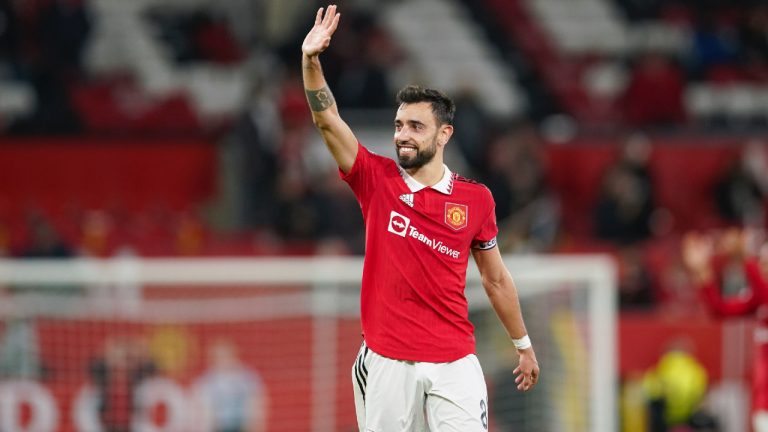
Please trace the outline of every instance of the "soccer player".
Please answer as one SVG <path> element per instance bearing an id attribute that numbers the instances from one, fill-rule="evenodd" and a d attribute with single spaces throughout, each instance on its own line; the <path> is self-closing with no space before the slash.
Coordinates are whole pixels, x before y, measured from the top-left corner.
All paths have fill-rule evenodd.
<path id="1" fill-rule="evenodd" d="M 315 125 L 339 167 L 341 177 L 352 187 L 361 207 L 366 228 L 366 251 L 361 290 L 361 317 L 364 340 L 352 371 L 358 426 L 364 432 L 426 431 L 480 432 L 488 429 L 488 400 L 482 371 L 475 354 L 475 342 L 464 293 L 469 253 L 473 255 L 482 276 L 482 282 L 491 303 L 519 353 L 519 365 L 515 368 L 517 388 L 525 392 L 535 386 L 540 370 L 523 321 L 516 288 L 496 246 L 497 228 L 494 213 L 494 202 L 488 188 L 452 173 L 443 163 L 443 152 L 453 132 L 454 103 L 439 91 L 409 85 L 398 93 L 399 107 L 396 112 L 394 138 L 398 162 L 372 153 L 359 143 L 349 126 L 343 121 L 322 73 L 319 56 L 329 45 L 340 18 L 335 5 L 318 9 L 315 22 L 301 46 L 304 87 Z"/>
<path id="2" fill-rule="evenodd" d="M 752 377 L 752 427 L 755 432 L 768 432 L 768 281 L 765 276 L 768 266 L 768 243 L 764 244 L 757 257 L 750 253 L 748 245 L 754 233 L 733 229 L 718 238 L 708 234 L 689 233 L 683 240 L 682 249 L 683 260 L 692 277 L 694 283 L 699 287 L 706 302 L 713 312 L 724 317 L 735 316 L 756 316 L 757 325 L 754 331 L 754 355 Z M 721 292 L 724 268 L 728 262 L 735 260 L 742 264 L 747 285 L 746 290 L 738 295 L 724 297 Z"/>

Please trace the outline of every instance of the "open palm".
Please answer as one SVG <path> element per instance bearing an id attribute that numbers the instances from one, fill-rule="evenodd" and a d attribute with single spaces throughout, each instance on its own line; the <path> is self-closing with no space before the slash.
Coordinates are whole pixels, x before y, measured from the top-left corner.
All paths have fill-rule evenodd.
<path id="1" fill-rule="evenodd" d="M 331 38 L 338 25 L 340 14 L 336 13 L 336 5 L 330 5 L 323 17 L 323 7 L 318 10 L 313 28 L 308 33 L 302 45 L 302 50 L 304 54 L 310 57 L 316 56 L 325 50 L 329 46 Z"/>

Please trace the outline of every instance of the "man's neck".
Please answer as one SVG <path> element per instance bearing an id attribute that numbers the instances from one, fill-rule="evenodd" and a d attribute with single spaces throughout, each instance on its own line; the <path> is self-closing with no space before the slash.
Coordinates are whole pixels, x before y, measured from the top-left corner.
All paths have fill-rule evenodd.
<path id="1" fill-rule="evenodd" d="M 405 169 L 406 172 L 418 182 L 428 187 L 434 186 L 436 184 L 442 179 L 445 169 L 442 159 L 438 160 L 437 156 L 431 161 L 422 167 Z"/>

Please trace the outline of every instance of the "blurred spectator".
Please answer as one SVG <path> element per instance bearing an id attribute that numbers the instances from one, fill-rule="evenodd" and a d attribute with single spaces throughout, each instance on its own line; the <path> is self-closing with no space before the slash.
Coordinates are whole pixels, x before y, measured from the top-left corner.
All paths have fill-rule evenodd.
<path id="1" fill-rule="evenodd" d="M 267 402 L 267 395 L 263 381 L 257 373 L 243 363 L 238 356 L 237 347 L 229 341 L 219 340 L 210 347 L 208 353 L 208 368 L 198 380 L 195 387 L 204 406 L 206 422 L 205 430 L 216 432 L 266 432 Z"/>
<path id="2" fill-rule="evenodd" d="M 135 392 L 142 381 L 156 373 L 156 366 L 149 356 L 143 342 L 130 337 L 112 337 L 105 341 L 103 354 L 99 357 L 93 359 L 90 365 L 90 374 L 97 391 L 99 416 L 104 432 L 132 432 L 132 422 L 135 412 Z"/>
<path id="3" fill-rule="evenodd" d="M 34 90 L 36 103 L 34 111 L 29 117 L 20 119 L 9 128 L 10 133 L 29 134 L 70 134 L 82 131 L 82 124 L 70 98 L 68 87 L 72 83 L 87 77 L 83 68 L 83 55 L 91 26 L 90 17 L 84 0 L 53 0 L 44 2 L 15 2 L 22 38 L 18 43 L 20 54 L 19 77 L 30 82 Z"/>
<path id="4" fill-rule="evenodd" d="M 34 318 L 18 314 L 6 320 L 2 340 L 0 344 L 0 375 L 3 379 L 16 378 L 35 380 L 41 378 L 43 371 L 43 366 L 40 354 L 37 331 Z"/>
<path id="5" fill-rule="evenodd" d="M 693 283 L 700 291 L 711 311 L 723 317 L 756 317 L 757 323 L 754 332 L 752 384 L 752 427 L 755 432 L 768 432 L 768 336 L 768 264 L 768 246 L 763 231 L 751 230 L 729 229 L 721 235 L 690 233 L 684 238 L 682 245 L 682 256 L 691 276 Z M 731 271 L 735 262 L 740 268 L 740 274 L 735 274 Z"/>
<path id="6" fill-rule="evenodd" d="M 197 49 L 203 59 L 221 64 L 232 64 L 237 63 L 243 60 L 244 54 L 234 36 L 231 32 L 226 22 L 222 17 L 209 14 L 202 14 L 194 35 Z"/>
<path id="7" fill-rule="evenodd" d="M 618 257 L 619 295 L 619 304 L 621 310 L 647 310 L 653 308 L 656 303 L 656 297 L 653 282 L 650 276 L 650 271 L 643 259 L 642 251 L 638 247 L 629 246 L 621 250 Z"/>
<path id="8" fill-rule="evenodd" d="M 646 391 L 643 385 L 643 374 L 637 371 L 632 371 L 622 381 L 620 388 L 619 402 L 620 416 L 620 432 L 649 432 L 649 425 L 650 421 L 648 413 L 648 403 Z"/>
<path id="9" fill-rule="evenodd" d="M 27 117 L 19 119 L 9 127 L 9 132 L 14 134 L 35 135 L 43 134 L 52 135 L 74 134 L 83 131 L 83 124 L 74 106 L 67 90 L 66 83 L 62 75 L 59 75 L 46 64 L 40 62 L 29 64 L 25 69 L 25 73 L 34 90 L 36 105 L 33 113 Z"/>
<path id="10" fill-rule="evenodd" d="M 686 340 L 672 347 L 660 357 L 656 365 L 645 373 L 643 381 L 649 404 L 649 419 L 648 432 L 665 432 L 669 430 L 682 431 L 701 431 L 714 432 L 719 430 L 715 421 L 708 415 L 701 411 L 701 404 L 706 394 L 708 386 L 708 375 L 706 370 L 689 349 L 685 347 Z M 709 421 L 704 421 L 704 416 L 709 417 Z"/>
<path id="11" fill-rule="evenodd" d="M 84 0 L 54 0 L 44 3 L 39 14 L 40 48 L 40 57 L 46 68 L 63 77 L 65 80 L 79 78 L 82 71 L 82 61 L 84 50 L 91 28 L 91 20 Z"/>
<path id="12" fill-rule="evenodd" d="M 175 253 L 182 256 L 193 256 L 200 255 L 205 245 L 206 239 L 206 231 L 203 222 L 196 216 L 188 212 L 180 216 L 175 228 Z"/>
<path id="13" fill-rule="evenodd" d="M 292 170 L 281 173 L 278 178 L 275 226 L 278 234 L 284 239 L 290 241 L 309 241 L 316 240 L 320 230 L 318 215 L 316 211 L 314 192 L 306 182 L 298 171 Z"/>
<path id="14" fill-rule="evenodd" d="M 378 26 L 374 17 L 366 14 L 358 14 L 353 17 L 351 27 L 354 34 L 350 35 L 350 41 L 354 44 L 352 49 L 346 50 L 343 58 L 345 62 L 341 68 L 341 72 L 338 78 L 339 89 L 335 92 L 340 106 L 352 108 L 383 108 L 392 106 L 392 91 L 389 82 L 389 70 L 394 67 L 396 53 L 392 42 L 385 31 Z"/>
<path id="15" fill-rule="evenodd" d="M 623 9 L 630 20 L 651 20 L 657 18 L 664 0 L 617 0 L 617 2 Z"/>
<path id="16" fill-rule="evenodd" d="M 734 66 L 738 60 L 739 48 L 737 34 L 731 23 L 726 20 L 718 20 L 717 11 L 703 6 L 700 12 L 694 32 L 692 44 L 691 73 L 694 79 L 705 79 L 713 68 L 723 66 Z"/>
<path id="17" fill-rule="evenodd" d="M 74 255 L 73 250 L 61 238 L 51 223 L 42 215 L 38 213 L 33 213 L 27 216 L 27 227 L 29 234 L 29 245 L 19 254 L 23 258 L 68 258 Z"/>
<path id="18" fill-rule="evenodd" d="M 172 7 L 167 9 L 161 5 L 149 10 L 147 16 L 155 25 L 161 37 L 177 62 L 182 63 L 206 61 L 226 65 L 241 62 L 244 57 L 243 51 L 230 29 L 224 17 L 207 7 L 195 8 L 184 10 Z"/>
<path id="19" fill-rule="evenodd" d="M 20 38 L 18 20 L 13 0 L 0 0 L 0 62 L 9 62 L 13 64 L 17 63 L 19 59 Z"/>
<path id="20" fill-rule="evenodd" d="M 691 289 L 690 279 L 685 266 L 680 257 L 679 250 L 679 240 L 675 241 L 670 239 L 671 243 L 675 245 L 675 249 L 657 262 L 656 267 L 652 266 L 654 278 L 657 290 L 657 311 L 665 316 L 672 317 L 683 317 L 687 319 L 694 317 L 698 319 L 706 316 L 707 312 L 697 293 Z"/>
<path id="21" fill-rule="evenodd" d="M 489 144 L 487 168 L 487 177 L 483 181 L 492 192 L 496 203 L 496 213 L 499 226 L 503 228 L 504 236 L 499 238 L 499 246 L 510 252 L 535 251 L 543 251 L 551 247 L 556 239 L 559 230 L 560 220 L 559 203 L 550 190 L 546 182 L 546 175 L 541 146 L 536 130 L 531 125 L 523 125 L 516 130 L 503 133 Z"/>
<path id="22" fill-rule="evenodd" d="M 80 217 L 81 229 L 80 249 L 82 254 L 89 257 L 97 257 L 104 258 L 110 255 L 113 251 L 110 244 L 110 239 L 114 233 L 115 224 L 112 217 L 108 212 L 100 210 L 91 210 L 86 212 Z"/>
<path id="23" fill-rule="evenodd" d="M 635 136 L 629 139 L 624 146 L 619 160 L 607 170 L 603 178 L 599 197 L 595 210 L 595 232 L 598 238 L 613 241 L 620 244 L 631 244 L 648 238 L 651 234 L 651 219 L 655 206 L 654 201 L 653 182 L 648 164 L 651 150 L 650 144 L 643 138 Z"/>
<path id="24" fill-rule="evenodd" d="M 763 67 L 768 66 L 768 5 L 764 4 L 756 4 L 746 12 L 746 18 L 739 28 L 739 38 L 742 63 L 747 67 L 755 65 Z"/>
<path id="25" fill-rule="evenodd" d="M 684 76 L 681 71 L 670 59 L 659 53 L 650 52 L 641 56 L 635 63 L 629 83 L 625 91 L 623 101 L 626 120 L 632 126 L 638 127 L 679 125 L 685 121 L 686 115 L 683 103 L 683 94 L 685 86 Z"/>
<path id="26" fill-rule="evenodd" d="M 464 87 L 455 98 L 456 110 L 454 118 L 454 134 L 452 140 L 457 146 L 472 171 L 472 175 L 482 178 L 488 174 L 488 163 L 487 159 L 488 143 L 491 138 L 489 131 L 491 127 L 491 119 L 476 94 L 471 87 Z"/>
<path id="27" fill-rule="evenodd" d="M 279 153 L 282 162 L 293 163 L 300 163 L 303 148 L 306 144 L 312 122 L 311 115 L 306 103 L 306 97 L 299 70 L 287 67 L 285 75 L 280 86 L 280 91 L 277 102 L 280 117 L 283 127 L 283 138 L 280 144 Z"/>
<path id="28" fill-rule="evenodd" d="M 278 109 L 282 125 L 281 140 L 276 150 L 276 175 L 274 179 L 274 213 L 273 226 L 280 237 L 289 241 L 309 241 L 316 240 L 319 233 L 319 223 L 315 205 L 315 194 L 303 159 L 306 153 L 310 128 L 312 124 L 302 82 L 297 70 L 288 68 L 278 98 Z"/>
<path id="29" fill-rule="evenodd" d="M 26 230 L 27 238 L 25 243 L 18 252 L 18 257 L 25 259 L 64 259 L 76 257 L 76 251 L 66 242 L 62 239 L 59 233 L 51 223 L 43 214 L 37 211 L 31 211 L 26 218 Z M 37 284 L 22 284 L 11 286 L 9 292 L 15 295 L 69 296 L 82 293 L 83 287 L 79 284 L 46 282 Z"/>
<path id="30" fill-rule="evenodd" d="M 240 191 L 236 198 L 241 208 L 237 220 L 238 226 L 260 229 L 271 226 L 274 219 L 276 180 L 278 176 L 278 151 L 282 138 L 282 121 L 279 115 L 275 97 L 266 84 L 266 78 L 260 78 L 254 85 L 251 97 L 246 108 L 237 121 L 233 129 L 231 139 L 231 147 L 233 151 L 233 158 L 230 162 L 238 173 L 235 180 L 237 184 L 235 189 Z"/>
<path id="31" fill-rule="evenodd" d="M 334 170 L 320 174 L 320 178 L 313 182 L 316 192 L 313 197 L 318 220 L 318 233 L 322 246 L 339 246 L 332 249 L 323 247 L 324 252 L 364 254 L 365 250 L 365 229 L 359 205 L 353 194 L 346 184 L 338 181 L 338 172 Z"/>
<path id="32" fill-rule="evenodd" d="M 740 157 L 717 183 L 715 189 L 715 197 L 717 208 L 721 217 L 729 223 L 746 226 L 762 226 L 766 221 L 766 205 L 768 201 L 768 153 L 763 142 L 754 141 L 745 145 Z"/>

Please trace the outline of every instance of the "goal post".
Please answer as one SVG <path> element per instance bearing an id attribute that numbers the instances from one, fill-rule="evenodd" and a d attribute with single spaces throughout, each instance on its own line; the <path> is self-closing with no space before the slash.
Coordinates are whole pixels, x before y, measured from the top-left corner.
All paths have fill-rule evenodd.
<path id="1" fill-rule="evenodd" d="M 115 418 L 108 413 L 110 400 L 121 400 L 110 380 L 119 372 L 106 373 L 112 366 L 132 380 L 123 390 L 133 402 L 125 416 L 134 430 L 153 432 L 212 431 L 217 418 L 216 405 L 204 393 L 211 388 L 230 398 L 236 395 L 208 382 L 225 375 L 213 373 L 217 359 L 239 367 L 241 379 L 229 380 L 243 398 L 242 421 L 259 423 L 263 431 L 356 431 L 351 381 L 353 360 L 360 343 L 359 303 L 362 257 L 140 259 L 132 256 L 105 260 L 0 260 L 0 429 L 7 431 L 98 431 Z M 514 366 L 508 353 L 510 345 L 484 294 L 476 267 L 471 264 L 467 274 L 467 295 L 476 332 L 478 356 L 488 379 L 491 413 L 490 431 L 499 430 L 508 422 L 517 430 L 610 432 L 617 428 L 616 276 L 613 261 L 602 256 L 505 256 L 518 289 L 526 321 L 543 372 L 538 388 L 522 396 L 506 395 L 503 375 Z"/>
<path id="2" fill-rule="evenodd" d="M 526 256 L 505 256 L 505 262 L 516 283 L 529 333 L 532 337 L 542 371 L 539 385 L 548 384 L 547 388 L 535 390 L 551 393 L 542 399 L 549 402 L 538 413 L 539 421 L 530 421 L 526 428 L 513 423 L 511 430 L 582 431 L 600 432 L 618 430 L 617 388 L 618 384 L 617 339 L 617 285 L 615 264 L 608 256 L 542 255 Z M 470 308 L 485 310 L 490 316 L 489 305 L 480 286 L 479 272 L 471 265 L 468 277 Z M 522 412 L 515 416 L 515 422 L 524 422 L 532 413 Z M 490 345 L 478 342 L 478 352 Z M 492 331 L 502 333 L 498 324 Z"/>

